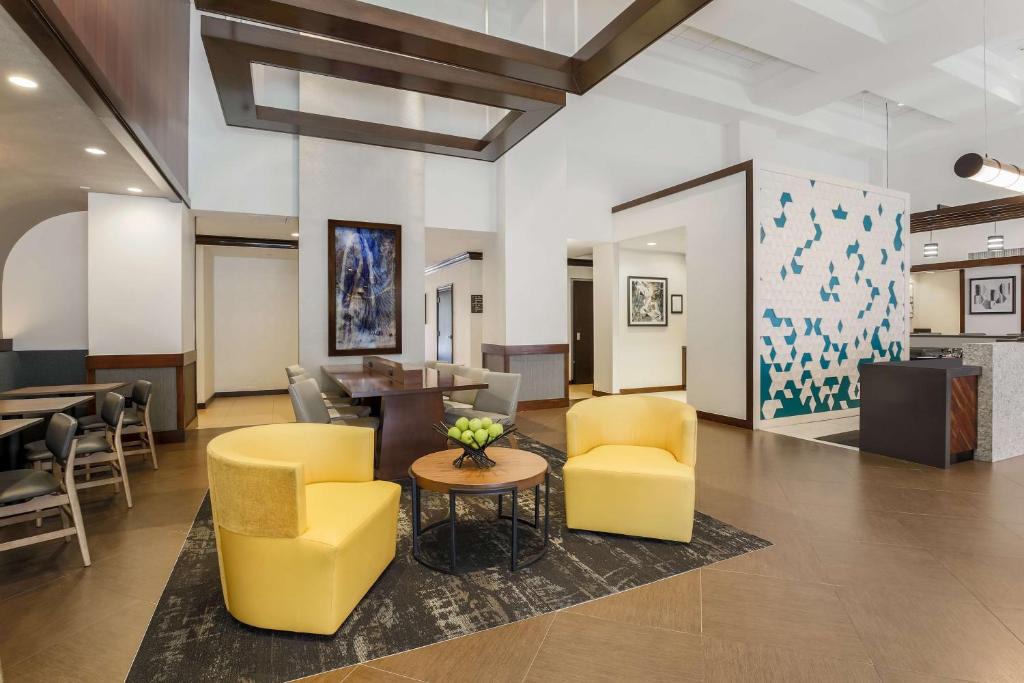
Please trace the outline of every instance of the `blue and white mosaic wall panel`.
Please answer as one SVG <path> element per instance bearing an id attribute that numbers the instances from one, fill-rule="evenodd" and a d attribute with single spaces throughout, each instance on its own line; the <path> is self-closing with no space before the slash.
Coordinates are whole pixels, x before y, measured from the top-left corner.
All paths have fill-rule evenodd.
<path id="1" fill-rule="evenodd" d="M 760 419 L 767 420 L 859 408 L 859 364 L 904 359 L 908 345 L 907 313 L 909 228 L 906 197 L 826 182 L 763 169 L 758 175 L 758 220 L 759 244 L 757 253 L 758 287 L 755 309 L 760 391 Z"/>

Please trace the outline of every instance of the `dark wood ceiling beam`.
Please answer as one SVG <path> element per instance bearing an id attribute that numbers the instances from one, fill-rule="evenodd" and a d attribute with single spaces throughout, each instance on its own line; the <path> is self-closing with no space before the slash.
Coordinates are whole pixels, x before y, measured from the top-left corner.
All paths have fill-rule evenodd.
<path id="1" fill-rule="evenodd" d="M 926 211 L 911 214 L 910 231 L 914 233 L 933 231 L 980 224 L 1024 218 L 1024 196 L 1011 197 Z"/>
<path id="2" fill-rule="evenodd" d="M 643 50 L 712 1 L 708 0 L 636 0 L 574 54 L 576 91 L 581 94 L 587 92 Z"/>
<path id="3" fill-rule="evenodd" d="M 496 75 L 477 72 L 364 47 L 319 40 L 283 31 L 206 16 L 201 21 L 201 35 L 227 124 L 231 125 L 490 161 L 494 161 L 564 106 L 565 92 Z M 255 101 L 251 72 L 252 63 L 267 65 L 507 109 L 508 113 L 481 139 L 258 105 Z"/>
<path id="4" fill-rule="evenodd" d="M 570 92 L 575 90 L 572 75 L 573 61 L 571 57 L 429 19 L 354 0 L 195 0 L 199 10 L 231 16 L 328 37 L 348 42 L 529 82 Z"/>

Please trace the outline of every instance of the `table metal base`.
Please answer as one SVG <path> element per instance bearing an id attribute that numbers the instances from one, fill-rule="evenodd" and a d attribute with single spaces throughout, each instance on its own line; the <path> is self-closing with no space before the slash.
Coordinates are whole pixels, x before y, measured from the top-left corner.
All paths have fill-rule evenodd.
<path id="1" fill-rule="evenodd" d="M 513 572 L 533 564 L 545 555 L 549 544 L 549 488 L 550 473 L 546 473 L 544 483 L 544 512 L 543 527 L 541 527 L 540 510 L 540 485 L 534 486 L 534 522 L 519 518 L 518 487 L 495 488 L 484 491 L 477 489 L 471 490 L 454 488 L 449 490 L 449 513 L 447 517 L 423 527 L 420 526 L 422 509 L 421 502 L 422 489 L 417 485 L 416 478 L 412 476 L 413 555 L 416 560 L 425 566 L 438 571 L 451 574 L 458 574 L 457 558 L 456 527 L 457 520 L 456 507 L 457 496 L 497 496 L 497 518 L 513 521 L 511 528 L 511 550 L 510 567 Z M 444 565 L 433 562 L 425 558 L 421 553 L 420 544 L 422 534 L 437 528 L 448 526 L 449 564 Z M 519 524 L 535 529 L 539 532 L 543 529 L 543 546 L 538 552 L 520 561 L 519 554 Z M 511 514 L 503 513 L 503 502 L 505 494 L 511 497 Z"/>

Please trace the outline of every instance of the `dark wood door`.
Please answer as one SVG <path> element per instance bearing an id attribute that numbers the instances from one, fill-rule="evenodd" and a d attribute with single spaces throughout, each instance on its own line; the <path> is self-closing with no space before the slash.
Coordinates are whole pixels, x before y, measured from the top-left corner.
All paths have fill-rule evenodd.
<path id="1" fill-rule="evenodd" d="M 453 362 L 453 288 L 451 284 L 437 289 L 437 349 L 436 360 L 449 363 Z"/>
<path id="2" fill-rule="evenodd" d="M 572 280 L 572 382 L 576 384 L 593 384 L 594 347 L 593 342 L 593 282 L 586 280 Z"/>

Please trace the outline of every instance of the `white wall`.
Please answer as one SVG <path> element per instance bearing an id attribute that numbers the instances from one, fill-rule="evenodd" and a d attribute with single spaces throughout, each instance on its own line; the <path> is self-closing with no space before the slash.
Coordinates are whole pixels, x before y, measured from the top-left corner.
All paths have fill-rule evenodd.
<path id="1" fill-rule="evenodd" d="M 88 347 L 87 248 L 87 211 L 64 214 L 45 220 L 31 229 L 16 242 L 10 253 L 3 271 L 3 338 L 13 338 L 14 350 L 51 350 L 84 349 Z"/>
<path id="2" fill-rule="evenodd" d="M 88 225 L 88 348 L 91 355 L 180 353 L 194 349 L 194 335 L 189 333 L 194 312 L 186 302 L 193 278 L 187 265 L 191 260 L 190 217 L 186 206 L 162 199 L 91 193 L 89 197 Z"/>
<path id="3" fill-rule="evenodd" d="M 284 368 L 298 361 L 298 253 L 294 250 L 216 247 L 211 249 L 213 258 L 214 379 L 216 392 L 253 391 L 288 388 Z"/>
<path id="4" fill-rule="evenodd" d="M 631 276 L 663 277 L 668 279 L 668 294 L 684 294 L 684 312 L 687 286 L 686 260 L 682 254 L 672 253 L 647 252 L 629 249 L 620 249 L 618 282 L 620 306 L 614 311 L 618 330 L 615 354 L 617 390 L 651 387 L 674 386 L 682 383 L 682 368 L 681 347 L 686 345 L 687 333 L 686 315 L 672 315 L 668 307 L 668 327 L 628 327 L 628 301 L 627 278 Z"/>
<path id="5" fill-rule="evenodd" d="M 687 401 L 700 410 L 738 419 L 746 419 L 746 368 L 746 212 L 744 174 L 736 174 L 703 186 L 614 214 L 615 237 L 621 240 L 680 227 L 687 229 L 686 288 L 686 343 L 688 350 Z M 626 385 L 617 366 L 614 371 L 613 386 L 616 391 Z M 677 384 L 680 376 L 676 373 L 673 381 L 658 384 Z M 613 360 L 619 365 L 621 358 L 616 349 Z M 600 271 L 595 266 L 595 288 Z M 621 264 L 618 269 L 621 278 L 625 275 Z M 612 304 L 622 308 L 622 301 Z"/>
<path id="6" fill-rule="evenodd" d="M 960 270 L 911 273 L 913 299 L 912 329 L 928 329 L 937 334 L 960 334 Z"/>
<path id="7" fill-rule="evenodd" d="M 196 247 L 196 275 L 195 279 L 196 299 L 196 340 L 197 362 L 197 401 L 204 404 L 215 392 L 214 308 L 213 290 L 214 280 L 214 259 L 212 250 L 216 247 L 201 245 Z"/>
<path id="8" fill-rule="evenodd" d="M 481 349 L 483 325 L 483 314 L 471 312 L 471 295 L 483 293 L 483 269 L 487 262 L 483 260 L 466 260 L 425 276 L 425 291 L 427 296 L 425 334 L 425 359 L 436 360 L 437 340 L 436 334 L 437 318 L 436 292 L 439 287 L 451 284 L 453 293 L 453 362 L 478 368 L 483 366 Z"/>
<path id="9" fill-rule="evenodd" d="M 304 137 L 299 142 L 300 216 L 299 283 L 299 363 L 312 371 L 325 364 L 361 363 L 361 356 L 328 356 L 327 220 L 339 219 L 402 225 L 402 322 L 403 352 L 394 357 L 411 362 L 421 362 L 424 358 L 423 332 L 424 322 L 423 302 L 425 257 L 424 192 L 425 154 L 358 144 Z M 346 98 L 348 84 L 341 80 L 303 73 L 300 85 L 302 108 L 329 112 Z M 422 112 L 420 97 L 410 92 L 388 91 L 374 93 L 384 100 L 366 105 L 392 107 L 408 127 L 418 125 Z"/>
<path id="10" fill-rule="evenodd" d="M 964 327 L 966 333 L 979 333 L 995 335 L 1016 335 L 1021 333 L 1021 324 L 1022 284 L 1021 279 L 1022 271 L 1020 265 L 1007 265 L 965 269 L 964 273 L 965 281 L 965 322 Z M 971 279 L 987 277 L 1016 277 L 1016 305 L 1014 314 L 970 314 Z"/>
<path id="11" fill-rule="evenodd" d="M 618 280 L 619 274 L 619 250 L 616 244 L 610 242 L 596 245 L 593 250 L 594 312 L 594 390 L 606 393 L 616 393 L 615 345 L 617 312 L 620 304 Z"/>
<path id="12" fill-rule="evenodd" d="M 298 211 L 298 141 L 295 135 L 226 126 L 200 35 L 200 13 L 192 8 L 189 77 L 189 191 L 192 209 L 226 211 L 256 214 L 295 216 Z M 294 106 L 298 99 L 298 80 L 293 72 L 284 70 L 258 69 L 254 71 L 255 87 L 281 107 Z"/>

